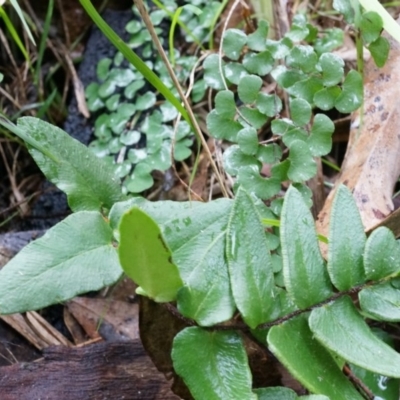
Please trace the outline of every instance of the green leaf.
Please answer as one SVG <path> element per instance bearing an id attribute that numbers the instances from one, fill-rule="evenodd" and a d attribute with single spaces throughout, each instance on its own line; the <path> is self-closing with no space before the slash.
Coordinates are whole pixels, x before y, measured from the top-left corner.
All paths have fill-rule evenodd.
<path id="1" fill-rule="evenodd" d="M 323 83 L 321 78 L 312 76 L 305 79 L 301 79 L 292 85 L 291 87 L 287 88 L 287 92 L 291 95 L 302 99 L 306 101 L 311 105 L 313 101 L 314 97 L 316 93 L 323 89 Z"/>
<path id="2" fill-rule="evenodd" d="M 223 155 L 224 167 L 227 173 L 233 176 L 238 176 L 239 171 L 242 167 L 253 166 L 255 171 L 259 175 L 261 165 L 259 161 L 258 161 L 252 156 L 247 155 L 243 153 L 237 145 L 232 145 L 225 151 Z"/>
<path id="3" fill-rule="evenodd" d="M 269 27 L 269 23 L 265 20 L 262 20 L 262 19 L 258 21 L 258 25 L 256 31 L 249 35 L 248 34 L 247 41 L 247 45 L 250 50 L 255 50 L 253 51 L 261 52 L 265 50 L 266 48 L 266 43 L 268 36 Z"/>
<path id="4" fill-rule="evenodd" d="M 280 160 L 282 156 L 282 151 L 280 147 L 280 146 L 275 143 L 268 145 L 259 145 L 257 153 L 256 158 L 260 161 L 267 164 L 274 164 L 280 161 Z"/>
<path id="5" fill-rule="evenodd" d="M 264 388 L 254 389 L 254 393 L 256 393 L 258 397 L 258 400 L 297 400 L 298 398 L 297 393 L 292 390 L 288 388 L 282 387 L 266 387 L 268 388 Z"/>
<path id="6" fill-rule="evenodd" d="M 150 91 L 149 91 L 144 94 L 140 96 L 137 96 L 135 100 L 135 105 L 137 110 L 142 111 L 146 110 L 154 106 L 156 102 L 156 96 L 154 92 Z"/>
<path id="7" fill-rule="evenodd" d="M 339 368 L 336 362 L 328 351 L 322 346 L 318 342 L 314 337 L 308 326 L 306 318 L 303 316 L 295 318 L 280 325 L 274 326 L 270 329 L 267 339 L 269 347 L 274 354 L 297 380 L 303 384 L 307 389 L 313 393 L 322 394 L 333 400 L 361 400 L 363 398 L 356 390 L 342 373 Z"/>
<path id="8" fill-rule="evenodd" d="M 97 65 L 96 70 L 96 72 L 98 79 L 103 80 L 104 80 L 107 78 L 112 61 L 110 58 L 102 58 Z"/>
<path id="9" fill-rule="evenodd" d="M 316 164 L 313 158 L 308 145 L 304 142 L 300 140 L 296 140 L 291 143 L 290 149 L 290 153 L 289 157 L 290 165 L 288 172 L 288 177 L 294 182 L 303 182 L 311 178 L 316 174 L 317 170 Z"/>
<path id="10" fill-rule="evenodd" d="M 256 100 L 256 106 L 259 111 L 269 117 L 273 117 L 280 113 L 282 109 L 282 102 L 280 98 L 276 95 L 270 95 L 263 93 L 259 93 Z"/>
<path id="11" fill-rule="evenodd" d="M 240 148 L 243 153 L 249 155 L 254 155 L 257 153 L 258 149 L 258 137 L 256 129 L 255 129 L 251 127 L 247 127 L 249 128 L 244 128 L 238 132 L 237 137 L 237 141 Z"/>
<path id="12" fill-rule="evenodd" d="M 247 53 L 243 60 L 243 64 L 247 71 L 253 74 L 264 76 L 266 75 L 273 69 L 275 61 L 270 52 L 266 50 L 258 54 L 252 53 Z"/>
<path id="13" fill-rule="evenodd" d="M 383 21 L 380 15 L 376 12 L 372 11 L 369 11 L 362 14 L 359 27 L 363 41 L 368 44 L 373 42 L 379 38 L 381 33 L 383 29 Z"/>
<path id="14" fill-rule="evenodd" d="M 237 183 L 241 185 L 248 191 L 253 194 L 257 197 L 264 200 L 268 199 L 278 194 L 281 188 L 281 181 L 275 177 L 269 178 L 263 178 L 260 174 L 259 168 L 254 164 L 246 166 L 239 167 Z"/>
<path id="15" fill-rule="evenodd" d="M 98 158 L 86 147 L 71 137 L 64 131 L 48 123 L 32 117 L 23 117 L 18 120 L 18 126 L 30 136 L 42 144 L 48 151 L 56 156 L 59 162 L 55 162 L 34 148 L 29 150 L 39 167 L 50 181 L 67 194 L 69 205 L 73 211 L 92 210 L 99 210 L 103 207 L 110 209 L 113 204 L 124 199 L 118 180 L 114 174 L 114 168 Z"/>
<path id="16" fill-rule="evenodd" d="M 245 103 L 250 104 L 256 101 L 260 90 L 262 86 L 262 80 L 259 76 L 255 75 L 249 75 L 241 78 L 238 87 L 238 91 L 239 99 Z"/>
<path id="17" fill-rule="evenodd" d="M 257 396 L 251 391 L 252 379 L 246 353 L 240 336 L 235 331 L 206 331 L 197 327 L 189 327 L 178 333 L 173 342 L 172 358 L 175 371 L 181 376 L 196 400 L 244 399 L 249 400 L 257 400 Z"/>
<path id="18" fill-rule="evenodd" d="M 335 106 L 338 111 L 344 113 L 350 113 L 354 111 L 360 107 L 363 101 L 363 81 L 361 76 L 356 70 L 351 70 L 347 75 L 343 84 L 342 93 L 336 100 Z"/>
<path id="19" fill-rule="evenodd" d="M 337 86 L 332 86 L 334 87 L 325 88 L 321 90 L 320 90 L 314 94 L 313 101 L 316 107 L 317 107 L 324 111 L 327 111 L 333 108 L 336 102 L 337 97 L 341 94 L 341 89 Z"/>
<path id="20" fill-rule="evenodd" d="M 319 157 L 327 154 L 331 151 L 332 145 L 332 135 L 335 128 L 334 124 L 330 118 L 324 114 L 315 115 L 310 135 L 307 140 L 311 154 L 315 157 Z"/>
<path id="21" fill-rule="evenodd" d="M 129 178 L 124 182 L 124 184 L 128 191 L 132 193 L 139 193 L 144 191 L 148 189 L 153 186 L 154 182 L 153 178 L 151 174 L 152 169 L 150 165 L 149 165 L 144 161 L 136 165 L 133 172 Z"/>
<path id="22" fill-rule="evenodd" d="M 101 289 L 116 282 L 122 274 L 116 250 L 113 246 L 112 230 L 99 212 L 82 211 L 70 215 L 66 219 L 47 231 L 44 236 L 32 242 L 25 247 L 5 266 L 0 270 L 0 314 L 8 314 L 39 309 L 50 305 L 68 300 L 80 294 Z"/>
<path id="23" fill-rule="evenodd" d="M 236 195 L 234 204 L 231 210 L 228 226 L 226 248 L 226 253 L 233 296 L 236 304 L 246 324 L 253 328 L 268 320 L 272 308 L 274 293 L 274 283 L 271 258 L 263 226 L 261 223 L 260 216 L 250 196 L 244 189 L 240 188 Z"/>
<path id="24" fill-rule="evenodd" d="M 287 290 L 297 306 L 300 308 L 305 308 L 318 303 L 326 299 L 333 294 L 322 256 L 319 249 L 318 241 L 313 218 L 299 191 L 291 186 L 285 196 L 281 217 L 281 226 L 280 230 L 283 262 L 283 269 L 285 285 Z"/>
<path id="25" fill-rule="evenodd" d="M 228 118 L 221 115 L 214 109 L 208 114 L 206 119 L 207 123 L 207 127 L 211 135 L 212 136 L 217 139 L 223 139 L 232 142 L 236 142 L 237 134 L 243 127 L 240 123 L 236 121 L 232 118 Z"/>
<path id="26" fill-rule="evenodd" d="M 306 77 L 304 73 L 298 70 L 294 69 L 290 70 L 285 67 L 281 65 L 271 70 L 271 75 L 280 86 L 286 89 L 292 86 L 296 83 L 302 80 Z"/>
<path id="27" fill-rule="evenodd" d="M 245 126 L 249 124 L 253 126 L 256 129 L 260 129 L 267 121 L 267 116 L 256 109 L 251 107 L 243 106 L 242 105 L 239 109 L 240 112 L 239 117 L 239 121 Z"/>
<path id="28" fill-rule="evenodd" d="M 352 6 L 353 4 L 355 4 L 348 0 L 334 0 L 333 3 L 333 8 L 343 15 L 348 23 L 353 23 L 354 19 L 354 16 L 355 12 Z"/>
<path id="29" fill-rule="evenodd" d="M 121 265 L 126 274 L 136 283 L 140 286 L 137 290 L 138 293 L 149 297 L 158 302 L 170 302 L 176 299 L 177 291 L 183 284 L 177 268 L 172 261 L 172 255 L 168 247 L 165 243 L 159 227 L 155 221 L 148 215 L 135 206 L 123 216 L 119 226 L 120 238 L 120 242 L 118 252 Z"/>
<path id="30" fill-rule="evenodd" d="M 204 79 L 207 86 L 213 89 L 217 90 L 221 90 L 225 89 L 225 87 L 221 75 L 219 67 L 219 58 L 218 54 L 210 54 L 205 60 L 203 64 L 204 72 Z M 221 61 L 223 69 L 225 63 Z"/>
<path id="31" fill-rule="evenodd" d="M 303 126 L 309 123 L 311 118 L 311 108 L 310 104 L 306 101 L 302 99 L 293 99 L 290 103 L 290 112 L 291 118 L 295 125 L 302 127 Z"/>
<path id="32" fill-rule="evenodd" d="M 390 45 L 389 41 L 385 38 L 383 37 L 379 37 L 373 42 L 368 46 L 368 50 L 370 51 L 375 63 L 377 67 L 382 68 L 385 64 L 388 58 L 390 49 Z"/>
<path id="33" fill-rule="evenodd" d="M 133 99 L 135 96 L 138 90 L 139 90 L 145 86 L 145 81 L 141 79 L 142 80 L 136 80 L 131 83 L 125 88 L 124 93 L 125 97 L 128 99 Z"/>
<path id="34" fill-rule="evenodd" d="M 195 208 L 189 208 L 181 212 L 179 216 L 170 216 L 170 222 L 164 225 L 164 234 L 173 254 L 173 260 L 178 267 L 185 286 L 178 292 L 178 307 L 183 314 L 194 319 L 200 324 L 206 326 L 227 320 L 231 317 L 234 311 L 234 304 L 229 283 L 228 268 L 225 258 L 225 234 L 227 227 L 228 217 L 232 202 L 220 199 L 211 203 L 200 204 Z"/>
<path id="35" fill-rule="evenodd" d="M 233 84 L 238 85 L 241 78 L 245 76 L 250 75 L 249 74 L 242 64 L 243 63 L 232 62 L 228 62 L 224 67 L 224 74 L 226 78 L 229 82 Z"/>
<path id="36" fill-rule="evenodd" d="M 226 56 L 235 61 L 239 59 L 242 50 L 247 41 L 247 36 L 243 31 L 236 29 L 228 29 L 224 34 L 222 39 L 223 43 L 222 49 Z"/>
<path id="37" fill-rule="evenodd" d="M 345 291 L 364 282 L 365 276 L 363 265 L 363 256 L 366 237 L 358 208 L 353 198 L 352 194 L 346 186 L 340 185 L 336 192 L 332 207 L 330 219 L 329 234 L 328 263 L 327 267 L 331 280 L 335 287 L 341 291 Z"/>
<path id="38" fill-rule="evenodd" d="M 400 322 L 400 289 L 393 287 L 392 282 L 385 282 L 385 283 L 363 289 L 359 294 L 360 305 L 362 310 L 367 313 L 368 316 L 380 321 Z"/>
<path id="39" fill-rule="evenodd" d="M 344 63 L 343 59 L 336 55 L 331 53 L 323 53 L 320 58 L 318 65 L 322 71 L 322 75 L 324 86 L 331 87 L 336 85 L 341 82 L 344 74 Z"/>
<path id="40" fill-rule="evenodd" d="M 365 246 L 364 261 L 365 274 L 368 280 L 378 280 L 399 274 L 400 272 L 400 247 L 393 234 L 387 227 L 379 227 L 373 231 L 369 237 Z"/>
<path id="41" fill-rule="evenodd" d="M 236 114 L 236 105 L 233 92 L 229 90 L 224 90 L 217 93 L 215 97 L 215 109 L 218 114 L 222 117 L 233 120 Z"/>
<path id="42" fill-rule="evenodd" d="M 387 376 L 396 378 L 400 378 L 400 355 L 389 346 L 377 338 L 372 332 L 352 303 L 350 297 L 345 296 L 325 306 L 313 310 L 310 315 L 309 322 L 310 327 L 314 335 L 320 342 L 334 353 L 351 363 L 370 371 Z"/>
<path id="43" fill-rule="evenodd" d="M 286 65 L 290 67 L 299 69 L 306 73 L 314 72 L 318 59 L 317 55 L 313 50 L 312 46 L 300 45 L 293 47 L 286 59 Z"/>

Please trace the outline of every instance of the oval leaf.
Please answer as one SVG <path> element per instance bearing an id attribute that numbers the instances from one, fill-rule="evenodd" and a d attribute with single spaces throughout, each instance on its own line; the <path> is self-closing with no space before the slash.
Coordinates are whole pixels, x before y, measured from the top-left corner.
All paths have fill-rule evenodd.
<path id="1" fill-rule="evenodd" d="M 360 305 L 363 311 L 364 311 L 371 317 L 378 320 L 394 322 L 400 322 L 400 289 L 393 287 L 391 282 L 384 282 L 386 283 L 363 289 L 359 294 Z"/>
<path id="2" fill-rule="evenodd" d="M 330 220 L 328 258 L 328 270 L 331 280 L 335 287 L 341 291 L 345 291 L 365 281 L 365 277 L 363 265 L 363 255 L 366 237 L 360 215 L 358 209 L 351 193 L 346 186 L 340 185 L 336 193 L 334 198 Z"/>
<path id="3" fill-rule="evenodd" d="M 27 245 L 0 271 L 0 314 L 8 314 L 39 309 L 57 303 L 68 300 L 80 294 L 100 289 L 117 281 L 121 275 L 122 271 L 119 264 L 117 253 L 112 243 L 113 239 L 111 229 L 100 213 L 83 211 L 73 214 L 46 232 L 44 236 Z"/>
<path id="4" fill-rule="evenodd" d="M 55 155 L 59 162 L 55 162 L 38 151 L 32 148 L 28 149 L 36 162 L 47 178 L 61 190 L 67 194 L 69 205 L 73 211 L 94 210 L 99 210 L 103 207 L 110 209 L 115 202 L 123 200 L 119 181 L 114 174 L 114 167 L 100 159 L 90 150 L 59 128 L 48 123 L 32 117 L 26 117 L 18 119 L 18 126 L 25 130 L 27 134 L 38 141 L 51 153 Z"/>
<path id="5" fill-rule="evenodd" d="M 270 349 L 275 355 L 297 380 L 303 384 L 307 389 L 314 393 L 328 396 L 331 400 L 360 400 L 363 398 L 350 383 L 340 370 L 337 364 L 330 354 L 314 337 L 308 326 L 305 316 L 300 316 L 282 324 L 272 327 L 268 334 L 267 340 Z"/>
<path id="6" fill-rule="evenodd" d="M 349 362 L 370 371 L 387 376 L 396 378 L 400 378 L 400 355 L 389 346 L 380 340 L 372 333 L 370 329 L 354 306 L 350 298 L 345 296 L 323 307 L 312 310 L 309 320 L 310 327 L 316 338 L 325 346 L 333 352 Z"/>
<path id="7" fill-rule="evenodd" d="M 120 244 L 118 249 L 120 262 L 123 269 L 128 276 L 140 286 L 137 290 L 139 294 L 145 295 L 151 298 L 157 302 L 168 302 L 176 299 L 177 291 L 183 284 L 177 268 L 173 263 L 171 253 L 164 241 L 159 227 L 154 220 L 139 208 L 134 207 L 123 216 L 119 227 L 120 237 Z"/>
<path id="8" fill-rule="evenodd" d="M 261 223 L 259 214 L 250 196 L 244 189 L 240 188 L 236 196 L 232 209 L 228 225 L 226 253 L 233 296 L 237 306 L 242 315 L 245 322 L 252 328 L 268 320 L 272 308 L 274 292 L 274 282 L 271 258 L 263 226 Z"/>
<path id="9" fill-rule="evenodd" d="M 285 285 L 287 290 L 294 301 L 299 308 L 306 308 L 322 301 L 332 295 L 332 290 L 325 267 L 324 262 L 319 249 L 318 241 L 313 219 L 311 213 L 306 205 L 300 192 L 291 186 L 286 194 L 282 210 L 281 225 L 280 229 L 283 261 L 283 269 Z"/>
<path id="10" fill-rule="evenodd" d="M 197 327 L 191 327 L 183 330 L 174 338 L 172 353 L 172 358 L 175 371 L 181 376 L 189 388 L 191 393 L 196 400 L 244 399 L 249 400 L 256 400 L 257 396 L 251 391 L 252 379 L 245 350 L 241 338 L 236 332 L 230 331 L 206 331 Z"/>
<path id="11" fill-rule="evenodd" d="M 379 280 L 393 275 L 397 275 L 400 271 L 400 247 L 393 234 L 387 227 L 379 227 L 370 234 L 365 247 L 364 262 L 364 266 L 366 275 L 369 280 Z"/>

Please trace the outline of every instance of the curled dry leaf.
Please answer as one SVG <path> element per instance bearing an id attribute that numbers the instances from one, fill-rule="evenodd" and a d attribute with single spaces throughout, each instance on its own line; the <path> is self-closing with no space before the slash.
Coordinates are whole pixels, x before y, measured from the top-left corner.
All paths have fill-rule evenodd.
<path id="1" fill-rule="evenodd" d="M 377 68 L 372 59 L 367 62 L 365 68 L 364 91 L 364 113 L 362 117 L 359 112 L 353 113 L 350 136 L 347 150 L 340 174 L 318 218 L 317 229 L 320 234 L 327 235 L 329 227 L 329 217 L 333 200 L 336 190 L 340 184 L 346 185 L 352 192 L 360 212 L 363 224 L 366 230 L 382 222 L 394 209 L 392 198 L 393 190 L 400 173 L 400 113 L 398 104 L 400 77 L 400 44 L 387 36 L 391 47 L 389 59 L 383 68 Z M 322 249 L 325 256 L 327 249 Z"/>

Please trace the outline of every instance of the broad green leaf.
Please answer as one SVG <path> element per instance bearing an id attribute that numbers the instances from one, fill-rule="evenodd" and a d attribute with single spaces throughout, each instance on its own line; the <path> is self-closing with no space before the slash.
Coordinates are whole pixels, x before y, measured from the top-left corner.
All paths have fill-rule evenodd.
<path id="1" fill-rule="evenodd" d="M 361 400 L 363 398 L 356 390 L 342 373 L 337 364 L 330 354 L 314 337 L 308 326 L 306 318 L 302 315 L 280 325 L 274 326 L 270 329 L 267 339 L 269 348 L 296 379 L 304 385 L 307 389 L 313 393 L 325 395 L 332 400 Z"/>
<path id="2" fill-rule="evenodd" d="M 236 29 L 228 29 L 224 34 L 222 40 L 223 40 L 223 44 L 222 48 L 226 56 L 233 60 L 238 60 L 241 54 L 243 48 L 247 41 L 247 36 L 243 31 Z"/>
<path id="3" fill-rule="evenodd" d="M 137 110 L 142 111 L 147 110 L 154 106 L 156 102 L 156 96 L 154 92 L 150 91 L 149 91 L 144 94 L 135 98 L 135 105 Z"/>
<path id="4" fill-rule="evenodd" d="M 319 157 L 325 155 L 329 153 L 332 147 L 332 135 L 335 128 L 334 124 L 330 118 L 324 114 L 315 115 L 311 130 L 311 134 L 308 138 L 307 142 L 312 155 L 315 157 Z"/>
<path id="5" fill-rule="evenodd" d="M 136 283 L 140 286 L 137 290 L 138 293 L 149 297 L 158 302 L 167 302 L 176 300 L 177 291 L 183 284 L 177 268 L 172 261 L 172 255 L 169 249 L 165 243 L 159 227 L 155 221 L 148 215 L 135 206 L 123 216 L 119 226 L 120 240 L 118 252 L 121 265 L 126 274 Z"/>
<path id="6" fill-rule="evenodd" d="M 208 326 L 225 321 L 232 317 L 235 310 L 234 301 L 231 294 L 227 263 L 225 257 L 225 238 L 230 210 L 233 202 L 226 199 L 220 199 L 207 204 L 195 201 L 178 203 L 170 201 L 152 202 L 141 199 L 132 199 L 128 201 L 117 203 L 110 212 L 111 227 L 115 228 L 122 214 L 133 206 L 137 206 L 157 222 L 161 229 L 162 235 L 172 254 L 172 259 L 178 269 L 185 286 L 178 291 L 178 307 L 181 313 L 190 318 L 195 319 L 200 325 Z"/>
<path id="7" fill-rule="evenodd" d="M 313 158 L 308 145 L 304 142 L 300 140 L 296 140 L 291 143 L 289 156 L 290 166 L 288 172 L 288 177 L 294 182 L 303 182 L 311 178 L 316 174 L 317 170 L 316 164 Z"/>
<path id="8" fill-rule="evenodd" d="M 249 35 L 248 34 L 247 41 L 247 45 L 249 49 L 260 52 L 264 51 L 266 48 L 266 43 L 268 36 L 269 27 L 269 23 L 265 20 L 260 20 L 258 21 L 258 25 L 256 31 Z"/>
<path id="9" fill-rule="evenodd" d="M 227 173 L 233 176 L 237 176 L 240 169 L 251 166 L 252 170 L 251 174 L 259 176 L 261 167 L 261 163 L 252 156 L 247 155 L 242 152 L 238 145 L 232 145 L 224 152 L 223 156 L 224 166 Z"/>
<path id="10" fill-rule="evenodd" d="M 292 390 L 288 388 L 282 387 L 266 387 L 268 388 L 264 388 L 254 389 L 254 393 L 256 393 L 258 397 L 258 400 L 297 400 L 298 398 L 297 393 Z"/>
<path id="11" fill-rule="evenodd" d="M 249 128 L 244 128 L 238 132 L 237 137 L 237 141 L 240 148 L 243 153 L 249 155 L 254 155 L 257 153 L 258 149 L 258 137 L 256 129 L 255 129 L 251 127 L 247 127 Z"/>
<path id="12" fill-rule="evenodd" d="M 294 69 L 290 70 L 284 66 L 280 65 L 271 71 L 271 75 L 276 81 L 280 86 L 286 89 L 292 86 L 296 83 L 306 78 L 306 75 L 302 71 Z"/>
<path id="13" fill-rule="evenodd" d="M 339 13 L 344 15 L 345 18 L 348 23 L 353 23 L 354 19 L 354 16 L 355 12 L 352 6 L 355 4 L 348 0 L 334 0 L 333 3 L 333 8 L 339 12 Z"/>
<path id="14" fill-rule="evenodd" d="M 325 306 L 313 310 L 310 315 L 309 322 L 310 327 L 314 335 L 320 342 L 334 353 L 351 363 L 370 371 L 383 375 L 396 378 L 400 378 L 400 355 L 389 346 L 380 340 L 373 334 L 368 326 L 353 304 L 349 296 L 345 296 Z"/>
<path id="15" fill-rule="evenodd" d="M 259 93 L 256 100 L 256 106 L 258 110 L 269 117 L 273 117 L 277 115 L 281 112 L 282 108 L 282 102 L 280 98 L 276 95 L 270 95 L 263 93 Z"/>
<path id="16" fill-rule="evenodd" d="M 260 129 L 267 121 L 268 120 L 267 116 L 256 109 L 252 107 L 242 106 L 239 109 L 240 113 L 239 116 L 239 120 L 242 125 L 246 126 L 250 124 L 252 126 L 256 129 Z"/>
<path id="17" fill-rule="evenodd" d="M 379 38 L 383 28 L 383 21 L 381 17 L 377 12 L 372 11 L 368 11 L 363 13 L 361 17 L 359 29 L 360 29 L 363 41 L 367 44 L 369 44 L 373 42 Z"/>
<path id="18" fill-rule="evenodd" d="M 229 119 L 233 119 L 236 114 L 236 105 L 233 92 L 229 90 L 225 90 L 217 93 L 215 97 L 215 109 L 218 114 L 222 117 Z"/>
<path id="19" fill-rule="evenodd" d="M 290 103 L 290 112 L 291 118 L 295 125 L 302 127 L 303 126 L 309 123 L 311 118 L 311 108 L 310 104 L 306 101 L 302 99 L 293 99 Z"/>
<path id="20" fill-rule="evenodd" d="M 311 104 L 312 104 L 314 97 L 316 93 L 323 89 L 323 83 L 321 78 L 313 76 L 306 78 L 307 79 L 302 78 L 298 81 L 294 83 L 291 87 L 287 88 L 287 92 L 291 95 L 302 99 L 306 101 Z"/>
<path id="21" fill-rule="evenodd" d="M 363 101 L 363 81 L 361 75 L 357 71 L 351 70 L 347 75 L 343 84 L 342 92 L 336 100 L 335 106 L 338 111 L 344 113 L 349 113 L 358 109 L 361 105 Z"/>
<path id="22" fill-rule="evenodd" d="M 240 100 L 245 103 L 250 104 L 256 101 L 260 90 L 262 85 L 262 80 L 259 76 L 255 75 L 249 75 L 241 78 L 239 82 L 238 89 L 238 93 Z"/>
<path id="23" fill-rule="evenodd" d="M 37 150 L 31 148 L 30 152 L 36 162 L 47 178 L 61 190 L 67 194 L 69 205 L 73 211 L 92 210 L 99 210 L 103 207 L 110 209 L 115 202 L 123 200 L 119 181 L 115 175 L 113 166 L 108 164 L 101 160 L 87 148 L 62 130 L 48 123 L 32 117 L 23 117 L 18 120 L 18 126 L 30 136 L 43 145 L 48 151 L 56 156 L 59 162 L 55 162 Z"/>
<path id="24" fill-rule="evenodd" d="M 278 194 L 281 188 L 281 180 L 280 180 L 273 176 L 272 178 L 263 178 L 260 174 L 258 167 L 253 164 L 239 168 L 238 174 L 238 178 L 237 182 L 245 188 L 248 192 L 253 193 L 257 197 L 264 200 L 268 199 Z"/>
<path id="25" fill-rule="evenodd" d="M 273 68 L 275 63 L 274 59 L 269 51 L 265 50 L 265 51 L 256 54 L 251 52 L 246 54 L 243 60 L 243 65 L 249 73 L 254 74 L 261 76 L 267 75 Z"/>
<path id="26" fill-rule="evenodd" d="M 235 302 L 246 324 L 253 328 L 268 320 L 274 299 L 274 283 L 271 256 L 268 249 L 267 240 L 260 217 L 252 199 L 244 189 L 240 188 L 237 193 L 234 204 L 231 210 L 228 226 L 226 246 L 226 254 L 232 291 Z"/>
<path id="27" fill-rule="evenodd" d="M 293 47 L 286 59 L 286 65 L 293 68 L 297 68 L 301 70 L 306 73 L 314 72 L 318 59 L 317 55 L 314 51 L 313 47 L 308 45 L 300 45 Z"/>
<path id="28" fill-rule="evenodd" d="M 341 93 L 341 89 L 337 86 L 332 86 L 334 87 L 325 88 L 315 93 L 314 96 L 313 101 L 315 105 L 316 106 L 322 110 L 327 111 L 333 108 L 335 104 L 337 98 Z"/>
<path id="29" fill-rule="evenodd" d="M 343 59 L 338 56 L 331 53 L 324 53 L 320 57 L 318 65 L 322 72 L 323 82 L 325 86 L 330 87 L 334 86 L 341 82 L 344 74 L 344 63 Z"/>
<path id="30" fill-rule="evenodd" d="M 369 389 L 374 395 L 374 400 L 399 400 L 399 380 L 397 379 L 390 378 L 377 374 L 371 372 L 359 367 L 350 364 L 350 367 L 354 375 L 362 381 Z M 394 346 L 394 340 L 390 334 L 378 328 L 373 328 L 372 331 L 377 337 L 392 347 Z"/>
<path id="31" fill-rule="evenodd" d="M 368 46 L 368 50 L 370 51 L 373 58 L 377 67 L 382 68 L 385 64 L 388 58 L 390 49 L 390 44 L 387 38 L 383 37 L 380 37 L 377 39 Z"/>
<path id="32" fill-rule="evenodd" d="M 154 182 L 153 178 L 151 174 L 152 169 L 150 165 L 148 165 L 145 161 L 137 164 L 134 169 L 130 177 L 123 182 L 125 186 L 130 193 L 139 193 L 144 191 L 148 189 L 153 186 Z"/>
<path id="33" fill-rule="evenodd" d="M 400 272 L 400 246 L 393 234 L 387 227 L 379 227 L 373 231 L 369 237 L 365 246 L 364 263 L 365 273 L 368 280 L 378 280 L 396 275 Z"/>
<path id="34" fill-rule="evenodd" d="M 207 116 L 207 127 L 211 135 L 212 136 L 217 139 L 222 139 L 233 142 L 236 142 L 237 133 L 244 127 L 232 118 L 228 118 L 225 116 L 219 114 L 214 108 Z"/>
<path id="35" fill-rule="evenodd" d="M 243 63 L 233 62 L 228 62 L 224 67 L 224 74 L 226 78 L 229 82 L 233 84 L 238 85 L 241 78 L 245 76 L 250 75 L 249 74 L 242 64 Z"/>
<path id="36" fill-rule="evenodd" d="M 366 241 L 366 237 L 360 215 L 352 194 L 346 186 L 340 185 L 336 192 L 332 207 L 330 219 L 329 232 L 328 262 L 327 266 L 330 278 L 335 287 L 341 291 L 345 291 L 364 282 L 365 278 L 363 263 L 363 254 Z"/>
<path id="37" fill-rule="evenodd" d="M 360 305 L 362 310 L 367 313 L 367 315 L 375 319 L 382 321 L 399 322 L 400 320 L 400 289 L 393 287 L 392 282 L 385 282 L 385 283 L 363 289 L 359 294 Z"/>
<path id="38" fill-rule="evenodd" d="M 225 89 L 225 88 L 220 71 L 219 66 L 219 58 L 218 54 L 210 54 L 205 60 L 203 64 L 204 72 L 204 79 L 206 84 L 211 88 L 217 90 L 221 90 Z M 225 64 L 222 60 L 222 69 Z"/>
<path id="39" fill-rule="evenodd" d="M 96 72 L 98 79 L 103 80 L 104 80 L 107 78 L 109 71 L 109 69 L 112 63 L 112 60 L 109 58 L 102 58 L 97 65 L 96 70 Z"/>
<path id="40" fill-rule="evenodd" d="M 73 214 L 46 232 L 44 236 L 32 242 L 22 249 L 0 272 L 0 314 L 8 314 L 39 309 L 50 305 L 68 300 L 80 294 L 101 289 L 116 282 L 122 274 L 122 270 L 119 264 L 117 252 L 113 245 L 112 230 L 99 212 L 82 211 Z"/>
<path id="41" fill-rule="evenodd" d="M 281 217 L 281 226 L 280 230 L 283 262 L 283 269 L 285 285 L 289 294 L 299 308 L 305 308 L 318 303 L 326 299 L 333 294 L 322 256 L 319 249 L 318 241 L 313 218 L 300 193 L 295 188 L 291 186 L 285 196 Z"/>
<path id="42" fill-rule="evenodd" d="M 275 143 L 268 145 L 259 145 L 256 157 L 257 157 L 257 159 L 264 163 L 270 164 L 274 164 L 280 161 L 280 160 L 282 156 L 282 151 L 280 147 Z"/>
<path id="43" fill-rule="evenodd" d="M 257 400 L 257 396 L 251 391 L 252 379 L 246 353 L 240 336 L 235 331 L 207 331 L 197 327 L 189 327 L 178 333 L 173 342 L 172 358 L 175 371 L 181 376 L 196 400 L 219 400 L 223 399 L 236 400 Z"/>

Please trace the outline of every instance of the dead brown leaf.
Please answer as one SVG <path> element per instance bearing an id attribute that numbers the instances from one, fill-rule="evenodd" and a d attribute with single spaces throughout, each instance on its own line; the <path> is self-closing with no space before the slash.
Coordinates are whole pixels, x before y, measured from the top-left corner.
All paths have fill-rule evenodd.
<path id="1" fill-rule="evenodd" d="M 91 298 L 77 297 L 67 303 L 68 309 L 71 313 L 79 322 L 89 337 L 93 338 L 102 337 L 107 340 L 119 340 L 136 339 L 139 337 L 138 328 L 138 308 L 137 304 L 131 304 L 126 302 L 109 299 L 95 299 Z"/>
<path id="2" fill-rule="evenodd" d="M 400 44 L 389 37 L 391 47 L 389 60 L 383 68 L 377 68 L 374 64 L 372 59 L 366 63 L 365 74 L 364 93 L 365 99 L 363 116 L 358 112 L 353 115 L 349 142 L 342 168 L 334 187 L 318 217 L 317 226 L 318 232 L 326 236 L 328 232 L 329 218 L 332 203 L 337 187 L 341 184 L 346 185 L 352 192 L 360 212 L 363 224 L 366 230 L 378 224 L 393 211 L 392 195 L 394 186 L 400 173 L 399 157 L 400 153 L 400 114 L 398 103 L 400 76 Z"/>

